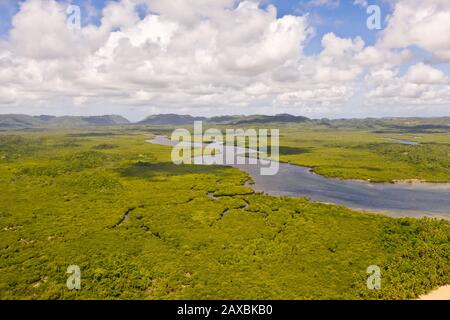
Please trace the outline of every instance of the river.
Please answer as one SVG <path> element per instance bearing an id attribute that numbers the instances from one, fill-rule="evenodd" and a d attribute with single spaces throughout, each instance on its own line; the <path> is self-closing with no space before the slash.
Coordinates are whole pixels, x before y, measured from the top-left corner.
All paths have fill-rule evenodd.
<path id="1" fill-rule="evenodd" d="M 429 183 L 407 184 L 372 183 L 363 181 L 345 180 L 324 177 L 313 173 L 309 168 L 285 163 L 279 163 L 279 171 L 276 175 L 270 176 L 260 175 L 260 165 L 231 165 L 249 174 L 255 183 L 251 187 L 256 191 L 277 196 L 307 197 L 314 201 L 343 205 L 353 209 L 384 213 L 391 216 L 402 216 L 417 217 L 426 216 L 450 219 L 450 184 L 433 184 Z M 176 144 L 165 137 L 159 136 L 147 142 L 163 145 L 172 145 Z"/>
<path id="2" fill-rule="evenodd" d="M 384 138 L 384 140 L 391 141 L 391 142 L 395 142 L 406 145 L 419 145 L 419 143 L 417 142 L 401 139 L 389 138 Z"/>

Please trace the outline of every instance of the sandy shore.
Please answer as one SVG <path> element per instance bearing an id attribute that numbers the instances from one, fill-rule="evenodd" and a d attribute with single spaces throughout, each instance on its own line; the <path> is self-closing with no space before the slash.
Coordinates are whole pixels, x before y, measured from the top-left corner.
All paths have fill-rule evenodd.
<path id="1" fill-rule="evenodd" d="M 450 300 L 450 285 L 446 285 L 425 295 L 420 296 L 418 300 Z"/>

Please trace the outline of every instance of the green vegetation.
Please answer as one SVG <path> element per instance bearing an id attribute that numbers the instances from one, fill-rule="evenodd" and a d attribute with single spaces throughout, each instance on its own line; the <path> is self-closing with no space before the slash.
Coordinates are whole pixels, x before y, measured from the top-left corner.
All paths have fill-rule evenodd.
<path id="1" fill-rule="evenodd" d="M 330 128 L 326 126 L 309 123 L 302 124 L 276 124 L 252 126 L 240 125 L 235 128 L 273 128 L 280 129 L 280 161 L 312 168 L 314 172 L 324 176 L 345 179 L 368 180 L 374 182 L 392 182 L 406 180 L 418 180 L 437 183 L 442 182 L 450 182 L 450 133 L 433 133 L 429 132 L 418 135 L 413 132 L 406 134 L 380 133 L 368 130 L 350 129 L 346 127 Z M 388 141 L 389 138 L 410 141 L 420 143 L 417 145 L 406 145 L 393 141 Z M 170 131 L 165 127 L 161 127 L 155 134 L 170 136 Z M 216 126 L 212 124 L 203 126 L 205 131 L 209 127 L 217 127 L 221 129 L 224 136 L 226 125 Z M 247 138 L 245 147 L 249 147 L 249 142 Z M 185 128 L 192 130 L 189 126 Z"/>
<path id="2" fill-rule="evenodd" d="M 356 179 L 369 180 L 375 182 L 392 182 L 398 180 L 407 180 L 414 179 L 432 182 L 450 182 L 450 134 L 422 133 L 420 137 L 413 134 L 384 134 L 361 130 L 337 129 L 326 129 L 315 126 L 290 126 L 282 129 L 280 153 L 280 160 L 313 168 L 316 173 L 326 176 L 347 179 Z M 403 145 L 399 143 L 385 140 L 387 137 L 419 142 L 419 145 Z"/>
<path id="3" fill-rule="evenodd" d="M 450 221 L 419 219 L 396 219 L 374 214 L 355 212 L 343 207 L 310 202 L 301 198 L 273 197 L 257 194 L 245 186 L 248 176 L 237 169 L 217 166 L 173 165 L 170 160 L 170 148 L 146 143 L 148 130 L 108 128 L 103 131 L 14 132 L 0 135 L 0 299 L 259 299 L 408 299 L 450 282 Z M 381 140 L 384 135 L 355 131 L 336 132 L 289 125 L 282 132 L 282 160 L 314 167 L 318 173 L 347 178 L 385 180 L 416 178 L 448 180 L 448 135 L 424 134 L 418 149 Z M 379 265 L 382 270 L 382 290 L 368 290 L 366 269 L 369 265 Z M 82 290 L 70 291 L 66 287 L 68 265 L 80 265 Z"/>
<path id="4" fill-rule="evenodd" d="M 124 125 L 129 124 L 128 120 L 121 116 L 114 115 L 96 116 L 89 116 L 85 117 L 77 116 L 65 116 L 59 117 L 43 115 L 39 116 L 32 116 L 20 114 L 9 114 L 3 115 L 0 115 L 0 130 L 24 129 L 37 128 L 79 128 L 93 126 L 103 126 Z"/>

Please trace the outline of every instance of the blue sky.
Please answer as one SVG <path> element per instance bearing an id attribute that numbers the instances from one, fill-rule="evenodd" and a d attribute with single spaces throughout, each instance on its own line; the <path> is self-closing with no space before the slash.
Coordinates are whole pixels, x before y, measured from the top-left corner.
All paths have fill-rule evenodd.
<path id="1" fill-rule="evenodd" d="M 334 32 L 337 36 L 345 38 L 354 38 L 358 36 L 362 37 L 366 44 L 373 45 L 376 40 L 377 30 L 369 30 L 366 26 L 366 21 L 368 16 L 365 8 L 353 4 L 353 0 L 343 0 L 339 1 L 339 6 L 335 7 L 325 6 L 313 6 L 308 4 L 310 0 L 297 1 L 295 0 L 265 0 L 260 2 L 262 7 L 272 4 L 277 8 L 278 16 L 281 17 L 285 15 L 301 15 L 307 12 L 310 14 L 316 33 L 314 37 L 310 39 L 305 49 L 306 54 L 314 54 L 321 51 L 321 40 L 323 35 L 329 32 Z M 0 0 L 0 37 L 6 38 L 11 26 L 11 20 L 13 16 L 19 9 L 20 1 L 10 0 Z M 385 1 L 373 0 L 368 4 L 376 4 L 380 6 L 382 10 L 383 20 L 391 11 L 390 7 Z M 90 3 L 100 12 L 103 7 L 112 0 L 91 0 Z M 59 1 L 64 3 L 68 2 L 79 5 L 85 14 L 87 0 Z M 99 17 L 92 17 L 89 22 L 95 24 L 99 24 Z"/>
<path id="2" fill-rule="evenodd" d="M 257 7 L 254 0 L 247 0 L 232 8 L 225 7 L 226 0 L 180 0 L 178 7 L 165 0 L 22 0 L 0 0 L 0 113 L 57 114 L 121 114 L 135 120 L 156 113 L 187 113 L 195 115 L 252 114 L 290 113 L 312 117 L 329 117 L 427 116 L 450 115 L 450 0 L 260 0 Z M 81 33 L 67 28 L 65 11 L 68 4 L 79 5 L 82 11 Z M 381 30 L 367 29 L 367 5 L 379 5 L 382 23 Z M 15 31 L 10 39 L 11 21 L 15 14 L 18 18 Z M 137 10 L 141 20 L 136 18 L 136 2 L 150 3 L 150 8 L 141 5 Z M 276 18 L 266 9 L 270 4 L 277 8 Z M 108 6 L 103 22 L 101 11 Z"/>
<path id="3" fill-rule="evenodd" d="M 291 1 L 275 0 L 277 1 L 269 1 L 278 8 L 279 15 L 300 14 L 308 11 L 312 18 L 313 24 L 316 30 L 316 35 L 306 49 L 307 52 L 316 53 L 320 51 L 320 42 L 323 35 L 329 32 L 333 32 L 340 37 L 348 38 L 354 38 L 358 36 L 362 37 L 366 44 L 372 45 L 375 41 L 377 32 L 376 30 L 369 30 L 366 26 L 366 21 L 368 16 L 365 8 L 353 4 L 352 0 L 346 0 L 340 1 L 339 7 L 318 6 L 316 7 L 308 5 L 308 1 Z M 380 5 L 382 12 L 385 16 L 390 14 L 391 8 L 383 2 L 377 1 L 370 1 L 369 4 L 375 4 Z"/>

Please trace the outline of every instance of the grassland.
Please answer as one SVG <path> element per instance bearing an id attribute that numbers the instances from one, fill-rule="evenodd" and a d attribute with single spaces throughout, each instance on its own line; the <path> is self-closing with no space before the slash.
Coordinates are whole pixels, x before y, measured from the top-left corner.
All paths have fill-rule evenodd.
<path id="1" fill-rule="evenodd" d="M 280 161 L 294 164 L 309 167 L 316 173 L 325 176 L 343 179 L 366 180 L 373 182 L 397 182 L 417 180 L 422 182 L 441 183 L 450 182 L 450 129 L 437 131 L 425 129 L 419 130 L 414 127 L 401 127 L 402 131 L 376 130 L 364 126 L 359 130 L 355 124 L 350 125 L 345 121 L 345 126 L 341 124 L 335 127 L 331 127 L 309 123 L 299 124 L 282 124 L 248 125 L 236 126 L 243 129 L 256 128 L 273 128 L 280 129 Z M 158 126 L 149 130 L 154 134 L 170 136 L 172 130 L 171 126 Z M 406 145 L 386 140 L 390 138 L 415 142 L 419 145 Z M 212 127 L 222 129 L 223 135 L 228 126 L 222 125 L 211 125 Z"/>
<path id="2" fill-rule="evenodd" d="M 376 182 L 393 182 L 397 180 L 407 180 L 414 179 L 432 182 L 450 182 L 450 133 L 411 133 L 407 134 L 377 133 L 368 131 L 341 129 L 323 129 L 287 127 L 281 138 L 281 160 L 295 164 L 311 167 L 316 173 L 326 176 L 347 179 L 361 179 Z M 420 145 L 405 145 L 385 140 L 385 138 L 394 138 L 416 142 Z"/>
<path id="3" fill-rule="evenodd" d="M 414 298 L 438 286 L 450 283 L 450 222 L 430 219 L 395 219 L 379 215 L 354 212 L 344 207 L 314 203 L 301 198 L 271 197 L 254 193 L 243 184 L 249 178 L 237 169 L 223 167 L 175 166 L 170 162 L 170 148 L 146 143 L 148 131 L 137 129 L 104 129 L 100 131 L 57 131 L 4 133 L 0 135 L 0 299 L 7 299 L 295 299 L 399 299 Z M 366 132 L 337 132 L 286 126 L 282 138 L 282 160 L 313 167 L 318 173 L 345 178 L 371 179 L 379 181 L 413 178 L 448 182 L 448 134 L 423 135 L 422 141 L 427 149 L 419 156 L 408 157 L 405 146 L 384 142 L 378 135 Z M 82 290 L 70 291 L 66 287 L 68 265 L 79 265 L 82 273 Z M 368 290 L 366 286 L 368 265 L 379 265 L 382 270 L 382 290 Z M 441 159 L 436 167 L 426 166 L 432 157 Z"/>

